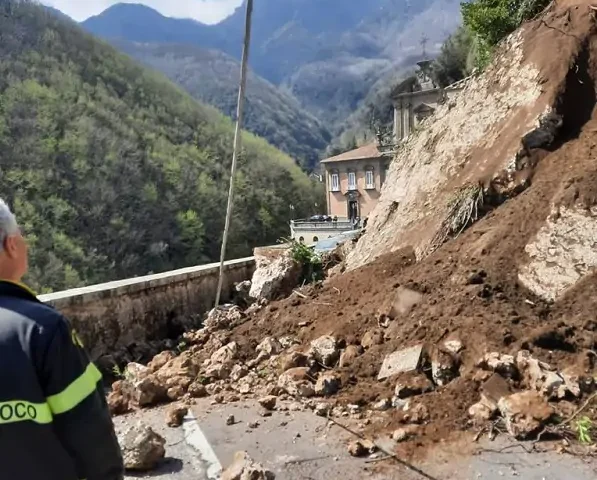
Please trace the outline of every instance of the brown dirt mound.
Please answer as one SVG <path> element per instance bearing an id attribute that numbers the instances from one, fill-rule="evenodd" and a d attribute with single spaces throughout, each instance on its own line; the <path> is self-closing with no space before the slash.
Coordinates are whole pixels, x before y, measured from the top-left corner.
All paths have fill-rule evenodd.
<path id="1" fill-rule="evenodd" d="M 407 454 L 471 428 L 466 410 L 479 399 L 479 384 L 472 380 L 476 361 L 485 353 L 494 351 L 516 355 L 521 349 L 529 349 L 535 357 L 561 369 L 572 366 L 595 377 L 595 352 L 597 348 L 597 324 L 593 316 L 597 306 L 597 275 L 590 275 L 554 305 L 537 298 L 520 286 L 517 278 L 519 267 L 527 261 L 525 247 L 548 217 L 554 204 L 582 204 L 587 208 L 597 205 L 597 116 L 595 112 L 595 81 L 597 77 L 597 43 L 593 15 L 585 2 L 571 1 L 561 4 L 545 17 L 528 27 L 527 56 L 545 67 L 542 71 L 548 90 L 550 75 L 563 68 L 569 71 L 566 85 L 559 93 L 558 111 L 564 115 L 564 128 L 552 151 L 538 155 L 526 190 L 498 206 L 457 238 L 450 241 L 422 261 L 415 264 L 412 251 L 402 251 L 384 256 L 368 266 L 333 278 L 320 287 L 304 291 L 308 299 L 295 295 L 273 304 L 233 332 L 232 338 L 239 343 L 246 359 L 254 358 L 254 348 L 265 336 L 295 335 L 306 349 L 313 339 L 330 334 L 349 344 L 359 344 L 365 332 L 378 327 L 378 310 L 402 285 L 423 294 L 423 301 L 407 315 L 394 320 L 384 332 L 388 338 L 383 344 L 371 347 L 350 366 L 338 369 L 346 386 L 336 398 L 343 403 L 366 405 L 392 395 L 394 384 L 390 381 L 378 382 L 376 377 L 384 356 L 398 349 L 421 343 L 433 345 L 452 337 L 460 339 L 464 345 L 460 377 L 446 386 L 417 398 L 429 408 L 430 420 L 415 439 L 399 447 Z M 392 429 L 399 425 L 400 413 L 387 413 L 383 423 L 374 425 L 375 429 Z"/>

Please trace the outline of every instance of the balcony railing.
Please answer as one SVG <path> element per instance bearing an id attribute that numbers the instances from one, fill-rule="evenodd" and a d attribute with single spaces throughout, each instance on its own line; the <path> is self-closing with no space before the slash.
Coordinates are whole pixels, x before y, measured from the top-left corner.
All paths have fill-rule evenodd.
<path id="1" fill-rule="evenodd" d="M 294 230 L 329 230 L 348 231 L 353 229 L 353 224 L 350 220 L 326 221 L 313 221 L 306 219 L 302 220 L 295 220 L 291 221 L 291 228 Z"/>

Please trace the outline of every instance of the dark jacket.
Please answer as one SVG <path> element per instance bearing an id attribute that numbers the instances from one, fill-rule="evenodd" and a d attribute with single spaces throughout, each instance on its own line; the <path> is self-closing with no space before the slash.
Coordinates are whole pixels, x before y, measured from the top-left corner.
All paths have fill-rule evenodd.
<path id="1" fill-rule="evenodd" d="M 102 387 L 101 374 L 87 356 L 79 338 L 66 319 L 54 309 L 42 303 L 25 287 L 0 280 L 0 479 L 28 480 L 121 480 L 123 476 L 123 462 Z"/>

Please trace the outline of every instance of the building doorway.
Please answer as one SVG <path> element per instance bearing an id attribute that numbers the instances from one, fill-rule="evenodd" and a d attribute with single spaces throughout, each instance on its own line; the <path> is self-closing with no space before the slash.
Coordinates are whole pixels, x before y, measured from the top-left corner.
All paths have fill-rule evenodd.
<path id="1" fill-rule="evenodd" d="M 348 203 L 348 218 L 350 221 L 354 221 L 359 216 L 358 207 L 358 201 L 356 200 L 349 200 Z"/>

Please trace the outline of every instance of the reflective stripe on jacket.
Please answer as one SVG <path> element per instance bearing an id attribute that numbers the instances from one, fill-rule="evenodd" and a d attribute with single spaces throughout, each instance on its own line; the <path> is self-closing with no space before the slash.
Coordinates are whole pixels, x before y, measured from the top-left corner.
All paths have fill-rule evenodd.
<path id="1" fill-rule="evenodd" d="M 123 476 L 122 458 L 104 396 L 100 372 L 88 358 L 79 338 L 66 319 L 55 310 L 37 300 L 34 294 L 25 287 L 0 280 L 0 478 L 35 480 L 121 480 Z"/>

